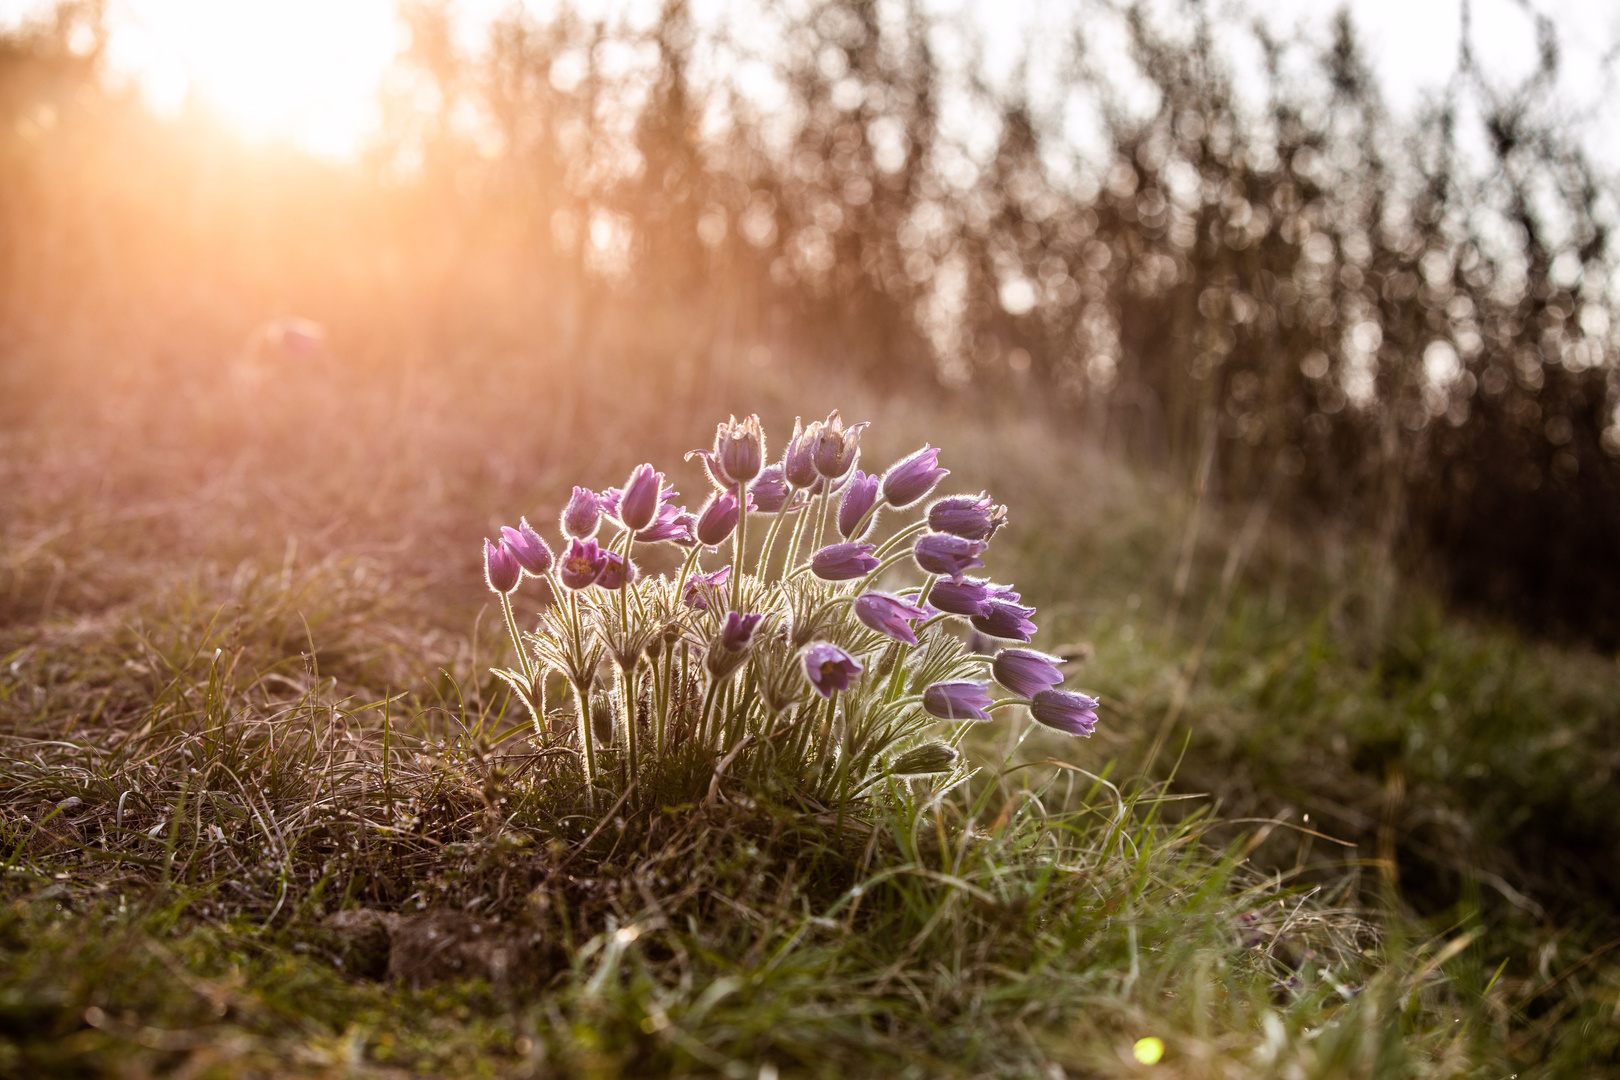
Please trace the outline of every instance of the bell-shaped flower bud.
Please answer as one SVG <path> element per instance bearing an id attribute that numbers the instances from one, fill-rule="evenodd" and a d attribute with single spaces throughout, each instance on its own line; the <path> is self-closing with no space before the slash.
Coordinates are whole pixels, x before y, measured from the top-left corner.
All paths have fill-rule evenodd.
<path id="1" fill-rule="evenodd" d="M 888 504 L 897 508 L 907 507 L 925 498 L 950 471 L 937 466 L 939 449 L 926 446 L 894 465 L 884 475 L 882 481 L 882 494 Z"/>
<path id="2" fill-rule="evenodd" d="M 932 684 L 923 691 L 922 702 L 925 711 L 936 718 L 947 720 L 966 720 L 987 721 L 993 719 L 987 710 L 993 702 L 987 691 L 989 683 L 969 681 L 951 681 Z"/>
<path id="3" fill-rule="evenodd" d="M 718 425 L 713 453 L 723 476 L 733 485 L 746 485 L 761 473 L 765 458 L 765 437 L 757 415 L 751 415 L 740 422 L 733 416 L 725 423 Z"/>
<path id="4" fill-rule="evenodd" d="M 534 577 L 543 577 L 550 569 L 554 562 L 553 552 L 542 538 L 523 517 L 517 530 L 505 525 L 501 528 L 504 544 L 516 559 L 523 571 Z"/>
<path id="5" fill-rule="evenodd" d="M 564 586 L 573 590 L 581 590 L 595 584 L 605 569 L 607 553 L 600 548 L 594 539 L 581 540 L 574 537 L 559 567 L 559 577 Z"/>
<path id="6" fill-rule="evenodd" d="M 1069 735 L 1080 737 L 1092 736 L 1098 719 L 1096 711 L 1099 701 L 1081 693 L 1051 689 L 1035 694 L 1029 707 L 1034 719 L 1046 726 Z"/>
<path id="7" fill-rule="evenodd" d="M 875 515 L 868 516 L 876 502 L 880 481 L 880 477 L 868 475 L 857 469 L 853 474 L 844 491 L 837 517 L 837 526 L 840 533 L 846 540 L 859 540 L 869 533 L 875 522 Z"/>
<path id="8" fill-rule="evenodd" d="M 820 475 L 830 481 L 836 481 L 844 477 L 855 464 L 859 454 L 859 442 L 862 431 L 870 424 L 863 422 L 845 429 L 838 412 L 834 410 L 825 421 L 820 424 L 815 436 L 813 451 L 813 460 L 815 468 Z"/>
<path id="9" fill-rule="evenodd" d="M 602 510 L 599 498 L 594 491 L 575 485 L 571 496 L 561 515 L 561 531 L 567 537 L 584 540 L 594 536 L 599 526 Z"/>
<path id="10" fill-rule="evenodd" d="M 868 627 L 906 645 L 917 645 L 917 639 L 909 624 L 909 620 L 926 618 L 928 613 L 924 609 L 895 596 L 874 591 L 861 594 L 853 603 L 854 612 L 859 621 Z"/>
<path id="11" fill-rule="evenodd" d="M 952 496 L 939 500 L 930 506 L 928 512 L 928 524 L 931 529 L 971 540 L 988 541 L 1006 520 L 1007 507 L 995 504 L 985 493 L 977 496 L 967 495 Z"/>
<path id="12" fill-rule="evenodd" d="M 969 618 L 988 613 L 991 594 L 986 580 L 964 577 L 958 581 L 942 580 L 935 582 L 928 595 L 929 602 L 943 612 Z"/>
<path id="13" fill-rule="evenodd" d="M 793 489 L 808 489 L 820 480 L 820 475 L 816 470 L 814 453 L 821 426 L 819 422 L 813 422 L 808 429 L 803 428 L 800 419 L 796 417 L 793 435 L 787 445 L 782 464 L 786 483 Z"/>
<path id="14" fill-rule="evenodd" d="M 749 489 L 759 511 L 766 513 L 776 513 L 781 511 L 787 503 L 790 492 L 784 476 L 784 467 L 780 464 L 774 464 L 764 468 Z"/>
<path id="15" fill-rule="evenodd" d="M 972 627 L 993 638 L 1028 642 L 1038 627 L 1029 619 L 1037 610 L 1033 607 L 1023 606 L 1012 600 L 993 597 L 989 602 L 989 612 L 971 619 Z"/>
<path id="16" fill-rule="evenodd" d="M 643 464 L 633 470 L 621 494 L 617 509 L 617 517 L 624 527 L 634 532 L 647 528 L 654 520 L 661 502 L 660 495 L 663 482 L 663 474 L 656 472 L 651 464 Z"/>
<path id="17" fill-rule="evenodd" d="M 987 548 L 983 542 L 973 541 L 943 533 L 926 533 L 918 538 L 913 547 L 913 556 L 918 565 L 924 572 L 959 580 L 966 570 L 984 566 L 983 561 L 977 557 Z"/>
<path id="18" fill-rule="evenodd" d="M 508 594 L 516 588 L 521 578 L 522 570 L 518 560 L 509 549 L 504 541 L 495 543 L 486 538 L 484 552 L 486 581 L 490 589 L 500 594 Z"/>
<path id="19" fill-rule="evenodd" d="M 740 509 L 737 497 L 731 490 L 713 494 L 698 516 L 695 532 L 698 542 L 708 547 L 718 546 L 730 537 L 736 528 L 740 517 Z"/>
<path id="20" fill-rule="evenodd" d="M 732 610 L 727 616 L 719 637 L 719 644 L 723 649 L 733 652 L 743 652 L 749 647 L 755 631 L 763 618 L 762 614 L 742 614 Z"/>
<path id="21" fill-rule="evenodd" d="M 992 673 L 999 684 L 1018 697 L 1031 698 L 1037 694 L 1060 685 L 1065 680 L 1059 666 L 1063 662 L 1060 658 L 1028 649 L 1009 648 L 997 653 L 992 664 Z"/>
<path id="22" fill-rule="evenodd" d="M 935 775 L 950 772 L 961 756 L 957 750 L 941 742 L 930 742 L 913 748 L 896 757 L 889 768 L 893 775 L 902 777 Z"/>
<path id="23" fill-rule="evenodd" d="M 858 543 L 844 543 L 826 546 L 812 555 L 811 570 L 816 577 L 829 581 L 843 581 L 865 576 L 877 568 L 881 563 L 873 554 L 875 545 Z"/>
<path id="24" fill-rule="evenodd" d="M 803 656 L 803 662 L 806 675 L 816 692 L 825 698 L 830 698 L 833 693 L 848 690 L 854 677 L 862 672 L 863 668 L 850 654 L 838 646 L 825 642 L 815 642 L 808 646 Z"/>

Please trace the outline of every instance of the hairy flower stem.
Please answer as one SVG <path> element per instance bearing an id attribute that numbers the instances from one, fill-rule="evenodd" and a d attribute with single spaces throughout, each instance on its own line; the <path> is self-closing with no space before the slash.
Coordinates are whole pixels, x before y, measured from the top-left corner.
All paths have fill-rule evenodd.
<path id="1" fill-rule="evenodd" d="M 592 727 L 590 704 L 590 686 L 594 673 L 581 672 L 573 682 L 576 698 L 576 711 L 584 757 L 587 803 L 589 808 L 594 810 L 594 790 L 597 767 L 594 734 Z M 572 630 L 578 643 L 584 641 L 577 592 L 570 590 L 569 597 Z"/>
<path id="2" fill-rule="evenodd" d="M 634 779 L 640 776 L 639 732 L 637 722 L 636 673 L 639 663 L 632 663 L 629 667 L 621 670 L 621 676 L 623 700 L 622 704 L 626 734 L 626 740 L 630 777 Z"/>
<path id="3" fill-rule="evenodd" d="M 711 681 L 704 698 L 697 731 L 699 744 L 705 747 L 709 746 L 709 723 L 719 685 L 719 682 Z"/>
<path id="4" fill-rule="evenodd" d="M 530 664 L 521 640 L 509 594 L 501 593 L 500 600 L 502 609 L 510 636 L 516 652 L 521 671 L 525 678 L 533 682 L 533 675 Z"/>
<path id="5" fill-rule="evenodd" d="M 796 523 L 788 553 L 783 565 L 779 580 L 789 578 L 797 559 L 797 555 L 804 530 L 811 516 L 818 512 L 816 501 L 827 497 L 825 491 L 820 495 L 812 495 Z"/>
<path id="6" fill-rule="evenodd" d="M 829 482 L 823 496 L 823 500 L 817 524 L 812 551 L 819 551 L 823 545 L 823 541 L 832 500 L 833 493 Z"/>
<path id="7" fill-rule="evenodd" d="M 756 577 L 762 582 L 767 580 L 774 546 L 784 521 L 791 507 L 796 490 L 790 489 L 787 500 L 776 514 L 756 564 Z"/>
<path id="8" fill-rule="evenodd" d="M 740 611 L 740 591 L 746 553 L 746 525 L 748 517 L 747 501 L 748 497 L 746 489 L 740 483 L 738 487 L 739 514 L 736 528 L 733 535 L 733 550 L 731 584 L 731 611 Z"/>
<path id="9" fill-rule="evenodd" d="M 885 699 L 889 703 L 894 704 L 905 685 L 905 661 L 912 647 L 900 642 L 898 646 L 893 670 Z M 916 603 L 919 608 L 926 602 L 928 595 L 937 579 L 937 575 L 928 575 L 919 590 Z M 920 641 L 927 629 L 945 617 L 943 613 L 918 625 L 913 633 Z"/>
<path id="10" fill-rule="evenodd" d="M 874 553 L 879 559 L 883 558 L 899 544 L 917 533 L 927 529 L 928 525 L 926 519 L 911 524 L 898 532 L 878 546 Z"/>
<path id="11" fill-rule="evenodd" d="M 671 707 L 672 679 L 674 667 L 673 645 L 666 645 L 661 654 L 663 672 L 660 699 L 654 716 L 656 752 L 661 760 L 664 756 L 666 748 L 667 717 Z M 655 680 L 658 673 L 655 666 Z"/>

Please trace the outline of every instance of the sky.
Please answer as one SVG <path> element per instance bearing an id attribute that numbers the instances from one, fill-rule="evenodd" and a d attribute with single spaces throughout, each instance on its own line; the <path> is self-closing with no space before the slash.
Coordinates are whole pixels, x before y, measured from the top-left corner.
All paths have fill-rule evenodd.
<path id="1" fill-rule="evenodd" d="M 353 155 L 377 122 L 376 88 L 405 38 L 394 16 L 394 0 L 108 0 L 110 61 L 114 71 L 137 82 L 157 110 L 174 113 L 194 95 L 247 138 L 290 141 L 324 157 L 340 160 Z M 1535 62 L 1535 37 L 1526 7 L 1548 13 L 1557 25 L 1562 51 L 1560 99 L 1587 124 L 1587 144 L 1609 167 L 1620 168 L 1620 107 L 1603 105 L 1620 97 L 1604 58 L 1620 44 L 1620 4 L 1612 0 L 1470 0 L 1474 54 L 1485 71 L 1508 82 L 1531 71 Z M 1390 105 L 1405 113 L 1439 91 L 1455 68 L 1462 0 L 1348 0 Z M 991 67 L 1012 70 L 1019 56 L 1063 3 L 1059 0 L 932 0 L 930 7 L 965 10 L 986 34 L 986 58 Z M 1262 10 L 1278 29 L 1302 29 L 1321 37 L 1337 5 L 1318 0 L 1265 0 Z M 468 39 L 476 39 L 478 27 L 510 6 L 514 0 L 460 0 Z M 49 0 L 0 0 L 0 27 L 49 10 Z M 645 0 L 587 0 L 578 7 L 611 11 L 653 7 Z M 698 8 L 720 14 L 726 0 L 700 0 Z"/>

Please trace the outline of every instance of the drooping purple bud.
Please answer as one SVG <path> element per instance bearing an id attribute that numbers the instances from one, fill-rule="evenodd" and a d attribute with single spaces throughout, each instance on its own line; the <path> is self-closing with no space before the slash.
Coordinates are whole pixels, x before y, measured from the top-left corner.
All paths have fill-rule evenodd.
<path id="1" fill-rule="evenodd" d="M 651 464 L 642 464 L 633 470 L 623 490 L 617 509 L 617 517 L 626 528 L 634 532 L 647 528 L 654 520 L 661 502 L 660 495 L 664 477 L 661 473 L 656 472 Z"/>
<path id="2" fill-rule="evenodd" d="M 964 576 L 960 581 L 942 580 L 935 582 L 928 595 L 929 602 L 943 612 L 969 618 L 988 613 L 990 594 L 987 581 Z"/>
<path id="3" fill-rule="evenodd" d="M 555 557 L 544 540 L 523 517 L 517 530 L 505 525 L 501 530 L 504 543 L 524 571 L 534 577 L 543 577 L 553 564 Z"/>
<path id="4" fill-rule="evenodd" d="M 495 544 L 486 537 L 484 550 L 486 582 L 491 590 L 503 595 L 512 592 L 517 586 L 521 578 L 522 570 L 518 560 L 509 549 L 504 540 Z"/>
<path id="5" fill-rule="evenodd" d="M 880 561 L 872 554 L 875 549 L 874 545 L 859 543 L 843 543 L 826 546 L 812 555 L 811 570 L 816 577 L 829 581 L 841 581 L 861 577 L 872 572 L 880 565 Z"/>
<path id="6" fill-rule="evenodd" d="M 988 636 L 1005 640 L 1029 641 L 1038 627 L 1029 619 L 1037 610 L 1032 607 L 1023 606 L 1014 601 L 993 597 L 989 602 L 989 612 L 971 619 L 972 626 Z"/>
<path id="7" fill-rule="evenodd" d="M 1060 685 L 1065 680 L 1059 666 L 1063 661 L 1059 658 L 1028 649 L 1008 648 L 997 654 L 992 662 L 992 673 L 999 684 L 1018 697 L 1031 698 L 1040 693 Z"/>
<path id="8" fill-rule="evenodd" d="M 908 621 L 928 617 L 925 610 L 898 597 L 874 591 L 861 594 L 854 602 L 854 611 L 858 619 L 867 627 L 907 645 L 917 645 L 917 639 Z"/>
<path id="9" fill-rule="evenodd" d="M 838 511 L 837 526 L 841 535 L 847 540 L 858 540 L 870 531 L 875 521 L 875 516 L 867 518 L 876 501 L 880 480 L 878 476 L 870 476 L 857 469 L 853 474 L 844 492 Z M 856 536 L 857 526 L 860 531 Z"/>
<path id="10" fill-rule="evenodd" d="M 923 692 L 922 703 L 924 710 L 936 718 L 947 720 L 966 720 L 987 721 L 993 719 L 987 709 L 993 702 L 987 691 L 989 683 L 969 681 L 953 681 L 930 684 Z"/>
<path id="11" fill-rule="evenodd" d="M 603 568 L 595 583 L 600 587 L 611 591 L 615 591 L 636 580 L 638 573 L 637 567 L 616 552 L 604 551 L 602 555 L 604 562 Z"/>
<path id="12" fill-rule="evenodd" d="M 611 518 L 617 518 L 619 507 L 623 492 L 621 488 L 611 487 L 603 490 L 597 494 L 598 504 L 604 516 Z"/>
<path id="13" fill-rule="evenodd" d="M 703 611 L 709 610 L 709 599 L 711 594 L 716 593 L 728 581 L 732 567 L 727 566 L 706 574 L 694 574 L 689 578 L 683 594 L 683 603 L 696 610 Z"/>
<path id="14" fill-rule="evenodd" d="M 730 652 L 741 652 L 747 649 L 756 629 L 763 618 L 763 614 L 741 614 L 735 611 L 727 612 L 726 620 L 720 635 L 720 645 Z"/>
<path id="15" fill-rule="evenodd" d="M 757 415 L 751 415 L 740 422 L 733 416 L 725 423 L 718 425 L 713 452 L 722 473 L 733 485 L 745 485 L 760 474 L 765 460 L 765 440 L 763 430 Z"/>
<path id="16" fill-rule="evenodd" d="M 846 475 L 855 464 L 859 451 L 859 441 L 862 431 L 870 424 L 863 422 L 846 429 L 837 410 L 833 410 L 815 433 L 813 452 L 814 467 L 820 475 L 830 480 L 836 481 Z"/>
<path id="17" fill-rule="evenodd" d="M 699 543 L 711 547 L 718 546 L 728 538 L 736 528 L 740 515 L 739 504 L 736 496 L 731 490 L 713 494 L 698 516 L 695 532 Z"/>
<path id="18" fill-rule="evenodd" d="M 602 574 L 606 566 L 606 552 L 601 549 L 594 539 L 581 540 L 577 537 L 572 540 L 559 569 L 559 576 L 564 586 L 574 590 L 581 590 L 595 583 Z"/>
<path id="19" fill-rule="evenodd" d="M 950 471 L 937 466 L 939 449 L 926 446 L 898 462 L 885 473 L 882 480 L 882 491 L 884 498 L 892 507 L 901 508 L 909 506 L 926 497 Z"/>
<path id="20" fill-rule="evenodd" d="M 1050 689 L 1033 695 L 1030 711 L 1034 719 L 1046 726 L 1069 735 L 1087 738 L 1093 734 L 1098 718 L 1095 710 L 1099 704 L 1097 700 L 1081 693 Z"/>
<path id="21" fill-rule="evenodd" d="M 987 548 L 983 542 L 973 541 L 943 533 L 926 533 L 918 538 L 913 547 L 913 555 L 918 565 L 924 572 L 959 580 L 966 570 L 984 566 L 983 561 L 977 557 Z"/>
<path id="22" fill-rule="evenodd" d="M 760 512 L 769 513 L 779 513 L 786 504 L 789 496 L 789 489 L 784 476 L 784 467 L 780 464 L 773 464 L 763 469 L 749 489 Z"/>
<path id="23" fill-rule="evenodd" d="M 789 486 L 795 489 L 807 489 L 821 478 L 815 467 L 814 452 L 820 429 L 820 422 L 813 422 L 808 429 L 803 428 L 800 419 L 796 418 L 793 436 L 787 445 L 783 460 L 784 478 Z"/>
<path id="24" fill-rule="evenodd" d="M 972 540 L 987 541 L 1006 520 L 1007 507 L 994 504 L 987 494 L 967 495 L 950 496 L 935 502 L 928 510 L 928 522 L 931 529 Z"/>
<path id="25" fill-rule="evenodd" d="M 853 677 L 862 672 L 863 668 L 849 653 L 835 645 L 825 642 L 815 642 L 808 647 L 802 659 L 807 677 L 816 691 L 825 698 L 830 698 L 833 693 L 849 690 Z"/>
<path id="26" fill-rule="evenodd" d="M 636 534 L 634 539 L 639 543 L 654 543 L 670 541 L 685 546 L 695 543 L 696 518 L 683 507 L 664 502 L 660 507 L 652 523 L 646 528 Z"/>
<path id="27" fill-rule="evenodd" d="M 561 530 L 565 536 L 578 539 L 587 539 L 594 535 L 599 526 L 602 510 L 598 496 L 592 490 L 576 485 L 561 517 Z"/>

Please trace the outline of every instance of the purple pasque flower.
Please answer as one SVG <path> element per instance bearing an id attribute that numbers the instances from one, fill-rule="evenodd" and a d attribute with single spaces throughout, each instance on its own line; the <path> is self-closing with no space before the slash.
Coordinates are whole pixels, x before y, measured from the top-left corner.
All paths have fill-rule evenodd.
<path id="1" fill-rule="evenodd" d="M 988 601 L 989 612 L 971 619 L 972 626 L 988 636 L 1005 640 L 1029 641 L 1038 627 L 1028 619 L 1037 611 L 1034 607 L 1023 606 L 1013 600 L 996 597 Z"/>
<path id="2" fill-rule="evenodd" d="M 924 710 L 936 718 L 947 720 L 968 720 L 986 721 L 993 719 L 987 710 L 993 701 L 988 692 L 988 683 L 971 681 L 951 681 L 931 684 L 923 691 L 922 702 Z"/>
<path id="3" fill-rule="evenodd" d="M 825 642 L 814 642 L 806 649 L 803 659 L 806 674 L 814 689 L 825 698 L 830 698 L 833 693 L 848 690 L 854 677 L 862 672 L 863 668 L 850 654 L 838 646 Z"/>
<path id="4" fill-rule="evenodd" d="M 933 503 L 928 509 L 928 524 L 931 529 L 971 540 L 988 541 L 1006 519 L 1006 507 L 994 504 L 986 493 L 977 496 L 969 495 L 948 496 Z"/>
<path id="5" fill-rule="evenodd" d="M 876 502 L 880 479 L 876 476 L 870 476 L 857 469 L 846 486 L 838 511 L 837 526 L 840 533 L 846 540 L 859 540 L 872 529 L 875 519 L 867 516 Z"/>
<path id="6" fill-rule="evenodd" d="M 1087 737 L 1092 735 L 1098 719 L 1096 711 L 1098 700 L 1077 692 L 1049 689 L 1033 695 L 1029 708 L 1034 719 L 1046 726 L 1072 736 Z"/>
<path id="7" fill-rule="evenodd" d="M 603 552 L 604 566 L 595 582 L 598 586 L 611 591 L 615 591 L 636 580 L 639 571 L 634 564 L 615 552 L 608 550 Z"/>
<path id="8" fill-rule="evenodd" d="M 983 561 L 977 557 L 988 547 L 984 543 L 942 533 L 925 533 L 917 539 L 913 547 L 913 555 L 919 567 L 927 573 L 959 580 L 966 570 L 984 566 Z"/>
<path id="9" fill-rule="evenodd" d="M 734 491 L 727 490 L 713 494 L 698 515 L 695 531 L 698 542 L 709 547 L 718 546 L 731 536 L 737 526 L 740 515 L 739 503 Z"/>
<path id="10" fill-rule="evenodd" d="M 837 410 L 833 410 L 825 421 L 814 426 L 813 455 L 814 467 L 821 476 L 831 481 L 835 481 L 845 476 L 854 465 L 858 457 L 860 435 L 870 423 L 864 422 L 845 428 Z"/>
<path id="11" fill-rule="evenodd" d="M 536 577 L 544 576 L 554 563 L 553 553 L 542 537 L 529 524 L 525 518 L 521 518 L 519 528 L 515 529 L 504 525 L 501 530 L 504 544 L 517 561 L 524 572 Z"/>
<path id="12" fill-rule="evenodd" d="M 829 581 L 842 581 L 865 576 L 877 568 L 881 563 L 873 554 L 875 546 L 871 544 L 857 543 L 841 543 L 827 546 L 816 552 L 811 558 L 811 571 L 816 577 Z"/>
<path id="13" fill-rule="evenodd" d="M 654 543 L 670 541 L 680 545 L 687 546 L 695 542 L 696 518 L 682 506 L 675 506 L 667 500 L 676 493 L 666 492 L 666 500 L 660 506 L 651 524 L 634 536 L 637 543 Z"/>
<path id="14" fill-rule="evenodd" d="M 793 489 L 808 489 L 820 479 L 820 475 L 816 470 L 814 456 L 816 441 L 820 428 L 819 422 L 813 422 L 808 430 L 804 428 L 800 419 L 796 417 L 794 432 L 786 447 L 782 464 L 784 480 Z"/>
<path id="15" fill-rule="evenodd" d="M 907 507 L 925 498 L 950 471 L 937 466 L 939 449 L 926 446 L 896 463 L 882 477 L 882 494 L 888 504 L 897 508 Z"/>
<path id="16" fill-rule="evenodd" d="M 928 593 L 928 602 L 944 613 L 970 618 L 988 613 L 992 587 L 986 580 L 967 577 L 954 581 L 947 579 L 936 581 Z"/>
<path id="17" fill-rule="evenodd" d="M 582 590 L 597 582 L 607 566 L 607 552 L 600 548 L 594 539 L 582 540 L 576 537 L 572 541 L 559 566 L 559 577 L 565 587 L 575 590 Z"/>
<path id="18" fill-rule="evenodd" d="M 1029 698 L 1060 685 L 1065 679 L 1059 667 L 1062 659 L 1029 649 L 1008 648 L 998 653 L 992 663 L 992 673 L 998 683 L 1016 696 Z"/>
<path id="19" fill-rule="evenodd" d="M 696 610 L 705 611 L 709 609 L 709 593 L 718 591 L 728 580 L 731 572 L 731 566 L 726 566 L 707 574 L 694 574 L 688 580 L 683 593 L 683 603 Z"/>
<path id="20" fill-rule="evenodd" d="M 747 649 L 758 626 L 763 618 L 762 614 L 742 614 L 734 610 L 728 613 L 721 631 L 719 640 L 722 647 L 731 652 L 741 652 Z"/>
<path id="21" fill-rule="evenodd" d="M 764 468 L 749 489 L 760 512 L 769 513 L 780 512 L 788 501 L 790 490 L 784 476 L 784 467 L 778 463 Z"/>
<path id="22" fill-rule="evenodd" d="M 751 415 L 739 422 L 734 416 L 717 427 L 713 455 L 721 473 L 731 485 L 746 485 L 761 473 L 765 457 L 765 437 L 757 415 Z"/>
<path id="23" fill-rule="evenodd" d="M 602 512 L 601 501 L 594 491 L 575 485 L 571 496 L 562 513 L 560 523 L 563 534 L 569 538 L 587 539 L 594 535 L 598 529 Z"/>
<path id="24" fill-rule="evenodd" d="M 484 555 L 486 583 L 491 590 L 503 595 L 513 592 L 521 579 L 522 568 L 518 560 L 508 547 L 504 540 L 498 543 L 485 539 Z"/>
<path id="25" fill-rule="evenodd" d="M 641 464 L 633 470 L 622 491 L 616 509 L 616 515 L 625 528 L 635 532 L 647 528 L 654 520 L 662 503 L 661 494 L 664 478 L 663 474 L 656 472 L 651 464 Z"/>
<path id="26" fill-rule="evenodd" d="M 853 605 L 856 617 L 869 628 L 907 645 L 917 645 L 917 639 L 908 621 L 926 617 L 928 613 L 924 609 L 895 596 L 870 590 L 856 598 Z"/>

